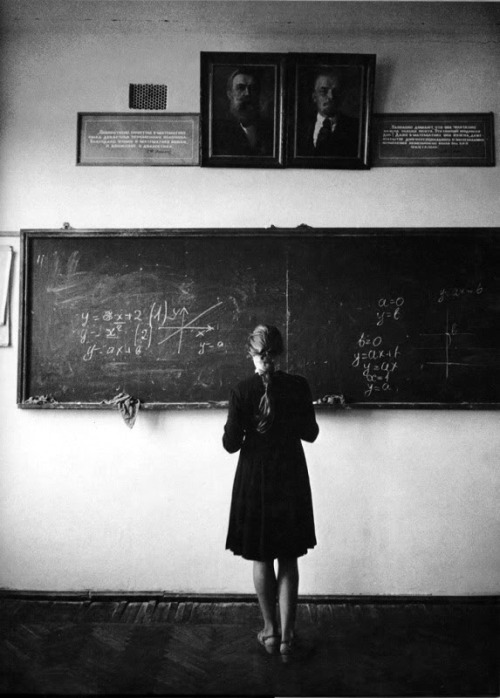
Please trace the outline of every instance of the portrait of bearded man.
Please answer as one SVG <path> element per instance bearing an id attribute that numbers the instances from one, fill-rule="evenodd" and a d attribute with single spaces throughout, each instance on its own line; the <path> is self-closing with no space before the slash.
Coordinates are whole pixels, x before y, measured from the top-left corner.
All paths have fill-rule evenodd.
<path id="1" fill-rule="evenodd" d="M 218 119 L 214 115 L 212 138 L 213 155 L 256 156 L 273 156 L 273 123 L 264 113 L 261 100 L 262 94 L 260 77 L 258 72 L 250 67 L 237 67 L 230 73 L 226 86 L 227 108 L 224 114 Z"/>

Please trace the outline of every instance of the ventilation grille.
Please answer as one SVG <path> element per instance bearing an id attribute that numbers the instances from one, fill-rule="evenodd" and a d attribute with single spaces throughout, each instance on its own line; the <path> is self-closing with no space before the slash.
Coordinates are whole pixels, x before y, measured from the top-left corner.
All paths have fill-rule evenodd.
<path id="1" fill-rule="evenodd" d="M 130 84 L 129 91 L 129 108 L 133 109 L 156 110 L 166 109 L 167 103 L 167 85 L 139 84 Z"/>

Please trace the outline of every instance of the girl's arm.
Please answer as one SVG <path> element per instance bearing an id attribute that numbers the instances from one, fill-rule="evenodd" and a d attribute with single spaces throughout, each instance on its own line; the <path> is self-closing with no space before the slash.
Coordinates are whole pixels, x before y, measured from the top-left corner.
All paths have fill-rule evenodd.
<path id="1" fill-rule="evenodd" d="M 243 426 L 243 421 L 240 396 L 233 389 L 230 394 L 228 418 L 224 428 L 223 438 L 222 438 L 224 449 L 230 453 L 236 453 L 243 444 L 245 432 Z"/>
<path id="2" fill-rule="evenodd" d="M 302 387 L 301 404 L 300 411 L 296 416 L 294 427 L 296 433 L 300 439 L 309 442 L 314 442 L 318 435 L 319 429 L 317 422 L 310 388 L 306 380 L 303 378 Z"/>

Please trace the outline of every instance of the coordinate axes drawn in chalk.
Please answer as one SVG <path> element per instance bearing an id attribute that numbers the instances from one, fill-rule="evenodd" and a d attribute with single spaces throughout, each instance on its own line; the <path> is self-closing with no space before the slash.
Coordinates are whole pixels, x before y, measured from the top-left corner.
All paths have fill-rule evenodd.
<path id="1" fill-rule="evenodd" d="M 178 353 L 181 352 L 183 337 L 185 331 L 195 331 L 199 333 L 195 336 L 203 336 L 207 332 L 215 329 L 212 325 L 202 326 L 196 326 L 195 323 L 202 317 L 223 304 L 221 300 L 188 322 L 184 322 L 189 313 L 185 307 L 179 313 L 181 320 L 181 326 L 160 326 L 158 330 L 168 330 L 172 332 L 158 342 L 158 345 L 163 344 L 177 335 L 179 336 L 178 345 Z"/>
<path id="2" fill-rule="evenodd" d="M 451 366 L 460 366 L 477 367 L 476 365 L 465 362 L 450 361 L 450 349 L 454 337 L 469 335 L 473 336 L 473 333 L 465 332 L 458 332 L 457 323 L 452 323 L 450 328 L 449 313 L 447 309 L 446 314 L 446 323 L 444 332 L 432 333 L 421 333 L 421 336 L 441 336 L 445 338 L 445 361 L 427 361 L 426 364 L 431 365 L 440 365 L 445 367 L 445 376 L 448 380 Z"/>

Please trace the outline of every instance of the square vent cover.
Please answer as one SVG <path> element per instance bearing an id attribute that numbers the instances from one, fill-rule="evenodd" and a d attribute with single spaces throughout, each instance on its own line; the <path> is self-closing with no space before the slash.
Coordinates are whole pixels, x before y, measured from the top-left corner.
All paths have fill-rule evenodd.
<path id="1" fill-rule="evenodd" d="M 129 108 L 133 109 L 154 110 L 159 110 L 166 109 L 167 105 L 167 85 L 143 84 L 130 84 L 129 89 Z"/>

